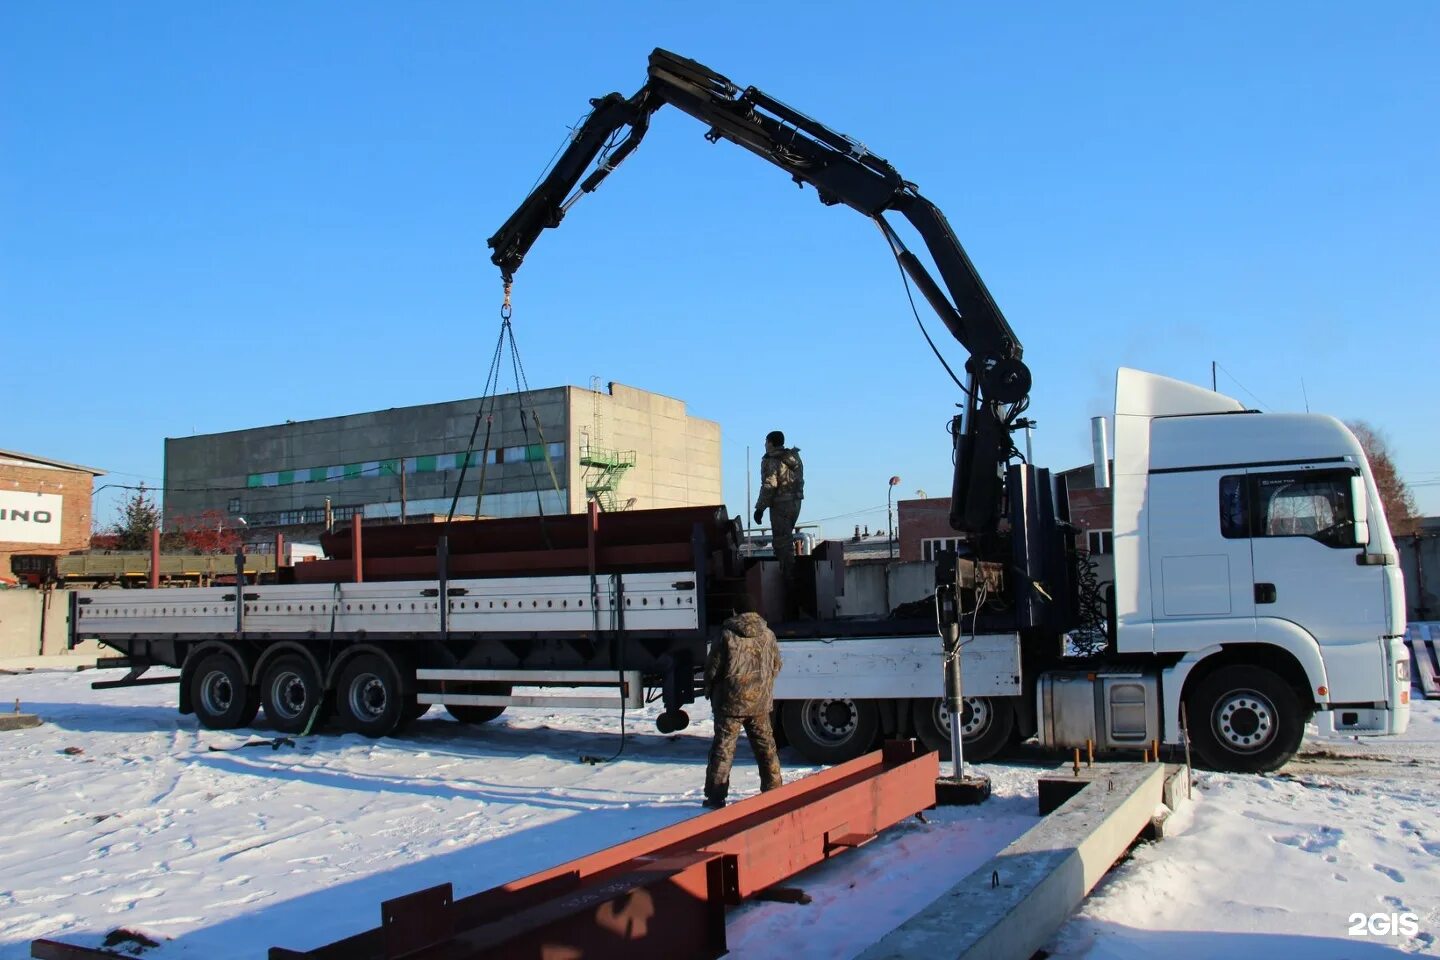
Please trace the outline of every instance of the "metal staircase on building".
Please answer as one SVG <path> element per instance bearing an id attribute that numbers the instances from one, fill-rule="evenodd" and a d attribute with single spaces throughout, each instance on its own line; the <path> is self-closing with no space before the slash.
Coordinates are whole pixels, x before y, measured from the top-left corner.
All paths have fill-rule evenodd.
<path id="1" fill-rule="evenodd" d="M 587 446 L 581 450 L 580 463 L 584 470 L 587 495 L 596 500 L 603 512 L 618 512 L 627 509 L 633 504 L 633 500 L 621 501 L 617 494 L 617 489 L 625 474 L 636 465 L 636 451 L 619 451 Z"/>

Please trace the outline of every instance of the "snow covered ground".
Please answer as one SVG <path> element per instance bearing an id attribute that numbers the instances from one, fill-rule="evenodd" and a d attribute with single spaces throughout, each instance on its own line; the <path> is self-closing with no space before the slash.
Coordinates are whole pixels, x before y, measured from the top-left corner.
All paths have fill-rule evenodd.
<path id="1" fill-rule="evenodd" d="M 1162 956 L 1169 960 L 1226 956 L 1318 960 L 1440 953 L 1440 702 L 1415 702 L 1409 731 L 1399 738 L 1308 740 L 1300 756 L 1274 777 L 1250 777 L 1198 772 L 1193 804 L 1182 809 L 1172 831 L 1161 845 L 1137 848 L 1134 857 L 1109 875 L 1047 949 L 1052 957 L 1116 960 Z M 1407 912 L 1416 918 L 1413 936 L 1374 934 Z"/>
<path id="2" fill-rule="evenodd" d="M 248 735 L 205 731 L 175 712 L 173 686 L 92 692 L 93 672 L 0 675 L 0 705 L 18 698 L 47 722 L 39 728 L 0 734 L 0 806 L 8 823 L 0 853 L 0 960 L 20 960 L 37 936 L 96 946 L 117 927 L 139 931 L 162 944 L 146 957 L 256 958 L 272 945 L 304 949 L 377 925 L 381 900 L 449 880 L 460 897 L 700 813 L 699 801 L 710 723 L 702 703 L 689 730 L 669 737 L 654 733 L 652 709 L 630 716 L 630 737 L 619 761 L 595 766 L 577 762 L 580 755 L 614 753 L 619 714 L 520 709 L 481 729 L 462 728 L 437 708 L 402 738 L 378 741 L 327 732 L 282 749 L 238 748 Z M 1194 803 L 1162 846 L 1142 849 L 1108 879 L 1049 949 L 1056 957 L 1147 957 L 1159 949 L 1180 956 L 1370 956 L 1435 949 L 1440 926 L 1440 704 L 1419 704 L 1409 736 L 1397 741 L 1317 743 L 1286 775 L 1264 779 L 1201 774 Z M 862 850 L 810 871 L 800 882 L 816 902 L 806 906 L 757 902 L 730 913 L 731 955 L 744 957 L 853 956 L 1034 824 L 1035 766 L 988 764 L 997 796 L 982 809 L 933 811 L 929 824 L 909 821 Z M 1406 912 L 1418 915 L 1419 936 L 1347 937 L 1349 913 Z M 734 793 L 745 796 L 759 788 L 753 765 L 736 765 Z M 787 750 L 787 776 L 808 772 Z"/>

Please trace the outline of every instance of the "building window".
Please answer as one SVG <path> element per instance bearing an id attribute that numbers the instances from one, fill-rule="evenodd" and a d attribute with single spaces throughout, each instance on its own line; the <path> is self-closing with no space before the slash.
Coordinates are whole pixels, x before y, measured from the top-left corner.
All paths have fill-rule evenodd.
<path id="1" fill-rule="evenodd" d="M 922 559 L 926 561 L 935 561 L 941 553 L 956 551 L 961 541 L 957 538 L 926 538 L 921 541 Z"/>
<path id="2" fill-rule="evenodd" d="M 238 497 L 233 497 L 229 499 L 227 507 L 228 511 L 231 515 L 238 515 L 241 511 L 241 499 Z"/>
<path id="3" fill-rule="evenodd" d="M 1092 555 L 1113 554 L 1113 532 L 1109 530 L 1092 530 L 1087 532 L 1087 548 Z"/>

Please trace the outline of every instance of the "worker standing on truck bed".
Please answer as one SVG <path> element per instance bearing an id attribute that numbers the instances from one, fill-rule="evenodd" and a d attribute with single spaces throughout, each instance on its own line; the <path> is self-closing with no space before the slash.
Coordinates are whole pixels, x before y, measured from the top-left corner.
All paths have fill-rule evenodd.
<path id="1" fill-rule="evenodd" d="M 747 594 L 736 603 L 736 613 L 723 623 L 721 638 L 710 647 L 705 672 L 706 691 L 714 714 L 714 733 L 706 773 L 704 807 L 719 808 L 725 806 L 736 743 L 743 728 L 759 766 L 762 792 L 779 787 L 783 782 L 777 747 L 771 724 L 774 684 L 782 664 L 777 640 Z"/>
<path id="2" fill-rule="evenodd" d="M 770 513 L 773 548 L 788 590 L 792 586 L 794 563 L 794 531 L 804 494 L 803 466 L 798 449 L 785 447 L 785 436 L 781 430 L 769 432 L 765 441 L 765 452 L 761 462 L 761 482 L 754 513 L 755 523 L 761 523 L 764 512 L 768 507 Z"/>

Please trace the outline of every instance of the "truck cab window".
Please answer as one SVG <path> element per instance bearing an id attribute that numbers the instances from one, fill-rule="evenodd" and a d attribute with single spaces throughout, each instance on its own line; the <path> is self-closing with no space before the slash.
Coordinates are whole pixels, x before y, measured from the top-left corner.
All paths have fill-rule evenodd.
<path id="1" fill-rule="evenodd" d="M 1221 534 L 1228 539 L 1248 538 L 1250 534 L 1246 488 L 1244 475 L 1229 475 L 1221 477 L 1219 489 Z"/>
<path id="2" fill-rule="evenodd" d="M 1328 470 L 1297 473 L 1271 473 L 1250 475 L 1251 497 L 1254 504 L 1253 535 L 1260 537 L 1277 537 L 1296 536 L 1312 538 L 1332 546 L 1350 546 L 1353 514 L 1350 498 L 1350 472 Z"/>

